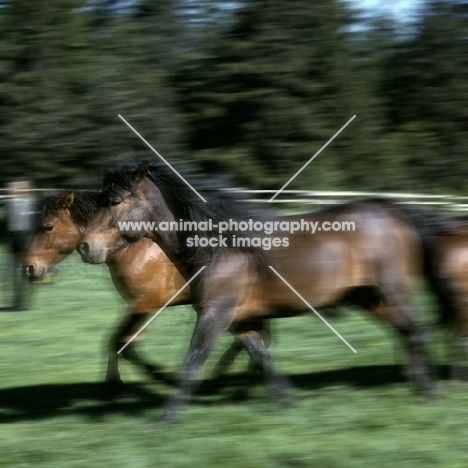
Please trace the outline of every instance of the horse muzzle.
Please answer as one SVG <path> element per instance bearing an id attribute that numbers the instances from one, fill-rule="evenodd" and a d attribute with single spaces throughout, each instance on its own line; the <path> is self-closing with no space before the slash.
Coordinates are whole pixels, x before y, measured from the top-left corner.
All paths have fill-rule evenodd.
<path id="1" fill-rule="evenodd" d="M 106 255 L 104 249 L 102 248 L 92 246 L 86 241 L 80 243 L 77 249 L 83 261 L 87 263 L 94 264 L 104 263 L 106 260 Z"/>
<path id="2" fill-rule="evenodd" d="M 40 278 L 44 276 L 47 271 L 47 268 L 43 266 L 39 266 L 35 264 L 31 263 L 32 264 L 27 264 L 23 267 L 23 271 L 26 276 L 32 281 L 33 281 Z"/>

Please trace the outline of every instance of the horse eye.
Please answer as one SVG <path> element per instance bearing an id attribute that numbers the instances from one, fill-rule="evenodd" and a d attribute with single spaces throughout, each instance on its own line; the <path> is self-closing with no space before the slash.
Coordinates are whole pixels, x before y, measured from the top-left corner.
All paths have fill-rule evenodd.
<path id="1" fill-rule="evenodd" d="M 43 226 L 43 231 L 47 232 L 51 232 L 53 230 L 54 226 L 52 225 L 47 225 Z"/>
<path id="2" fill-rule="evenodd" d="M 116 206 L 120 204 L 121 202 L 121 200 L 110 200 L 110 205 L 112 206 Z"/>

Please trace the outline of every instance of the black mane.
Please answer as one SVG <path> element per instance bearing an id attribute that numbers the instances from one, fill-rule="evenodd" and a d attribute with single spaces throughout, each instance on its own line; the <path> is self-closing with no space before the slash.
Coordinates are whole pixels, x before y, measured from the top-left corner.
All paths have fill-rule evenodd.
<path id="1" fill-rule="evenodd" d="M 138 198 L 138 185 L 141 179 L 140 170 L 144 167 L 146 176 L 158 187 L 176 220 L 201 222 L 211 219 L 215 225 L 219 221 L 231 219 L 239 221 L 250 219 L 275 219 L 278 215 L 272 211 L 252 206 L 242 194 L 226 189 L 229 180 L 226 176 L 201 180 L 188 175 L 189 183 L 206 199 L 206 203 L 167 165 L 159 161 L 133 161 L 124 163 L 107 171 L 104 178 L 102 191 L 99 205 L 104 207 L 108 202 L 109 196 L 116 186 L 128 191 L 134 196 Z M 198 261 L 202 258 L 206 258 L 207 252 L 213 250 L 208 247 L 191 249 L 184 258 L 185 261 Z M 238 232 L 224 232 L 223 236 L 231 240 L 235 236 L 241 236 L 246 237 L 252 234 L 246 231 Z M 262 248 L 252 247 L 237 247 L 235 249 L 252 252 L 259 252 Z M 178 232 L 180 240 L 184 242 L 183 235 L 194 235 L 189 232 L 183 233 Z M 217 235 L 215 231 L 207 235 Z M 184 170 L 184 178 L 188 172 Z"/>
<path id="2" fill-rule="evenodd" d="M 105 203 L 106 197 L 112 192 L 114 185 L 130 192 L 133 196 L 138 197 L 137 188 L 139 182 L 138 175 L 138 169 L 147 164 L 147 176 L 161 191 L 166 201 L 175 214 L 183 219 L 195 221 L 202 221 L 207 219 L 220 220 L 249 216 L 260 217 L 274 214 L 267 210 L 253 209 L 247 205 L 245 197 L 237 192 L 225 189 L 229 182 L 229 178 L 225 176 L 200 180 L 196 178 L 190 178 L 190 184 L 208 201 L 205 202 L 173 171 L 165 164 L 159 161 L 144 162 L 140 161 L 133 161 L 124 163 L 107 171 L 103 181 L 102 197 L 99 204 Z"/>
<path id="3" fill-rule="evenodd" d="M 69 208 L 70 213 L 73 223 L 79 228 L 84 228 L 97 211 L 99 191 L 81 190 L 76 191 L 73 191 L 74 195 L 73 202 Z M 60 212 L 63 208 L 61 202 L 64 195 L 72 192 L 72 190 L 64 190 L 53 195 L 45 197 L 41 202 L 39 212 L 41 222 L 44 218 L 50 215 L 55 216 L 59 216 Z"/>

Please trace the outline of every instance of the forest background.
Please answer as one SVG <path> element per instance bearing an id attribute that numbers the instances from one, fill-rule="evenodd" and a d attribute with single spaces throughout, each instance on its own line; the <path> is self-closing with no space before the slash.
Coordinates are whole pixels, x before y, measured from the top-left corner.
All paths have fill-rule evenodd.
<path id="1" fill-rule="evenodd" d="M 117 118 L 120 113 L 163 155 L 175 164 L 188 161 L 201 175 L 229 173 L 237 187 L 278 190 L 353 114 L 358 118 L 287 188 L 314 190 L 365 190 L 468 194 L 465 182 L 468 166 L 468 2 L 457 0 L 430 0 L 419 2 L 410 21 L 358 9 L 358 3 L 333 0 L 199 0 L 118 1 L 106 0 L 0 0 L 0 185 L 12 177 L 28 176 L 40 187 L 98 187 L 102 170 L 124 160 L 152 158 L 154 154 Z"/>

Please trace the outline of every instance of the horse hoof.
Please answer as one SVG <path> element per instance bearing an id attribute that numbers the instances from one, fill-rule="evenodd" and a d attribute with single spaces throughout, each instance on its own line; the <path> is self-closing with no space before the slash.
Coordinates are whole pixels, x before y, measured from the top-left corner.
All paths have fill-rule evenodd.
<path id="1" fill-rule="evenodd" d="M 146 367 L 145 365 L 147 373 L 154 379 L 157 380 L 164 380 L 165 377 L 163 372 L 153 365 L 147 364 Z"/>
<path id="2" fill-rule="evenodd" d="M 104 384 L 104 390 L 103 395 L 105 399 L 110 399 L 114 398 L 123 393 L 124 389 L 124 385 L 123 381 L 119 380 L 107 381 Z"/>

